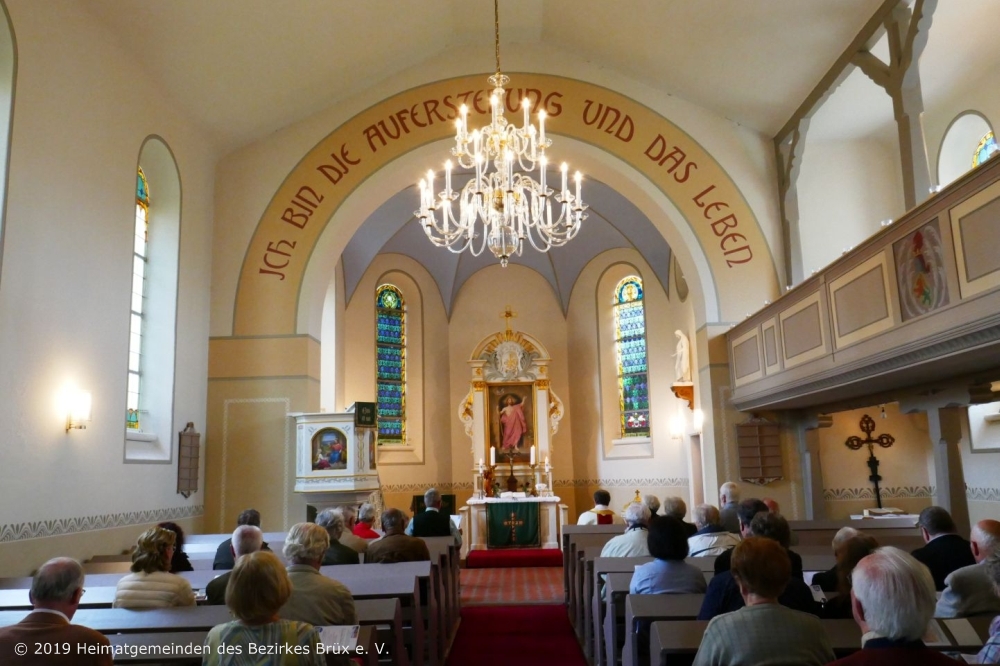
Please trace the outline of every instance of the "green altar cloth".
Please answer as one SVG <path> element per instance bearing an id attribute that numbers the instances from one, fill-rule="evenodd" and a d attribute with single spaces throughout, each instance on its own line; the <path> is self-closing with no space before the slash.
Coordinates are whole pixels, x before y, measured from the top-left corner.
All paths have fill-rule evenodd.
<path id="1" fill-rule="evenodd" d="M 537 547 L 541 545 L 540 538 L 539 507 L 537 502 L 502 502 L 486 504 L 487 547 L 491 549 L 506 548 L 522 548 Z"/>

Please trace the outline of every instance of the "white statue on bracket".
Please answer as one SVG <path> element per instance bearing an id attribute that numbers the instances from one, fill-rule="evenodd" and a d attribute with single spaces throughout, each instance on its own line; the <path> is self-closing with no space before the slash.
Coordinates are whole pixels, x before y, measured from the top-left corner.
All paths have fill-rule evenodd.
<path id="1" fill-rule="evenodd" d="M 675 361 L 675 383 L 691 383 L 690 356 L 689 339 L 682 331 L 676 330 L 674 335 L 678 338 L 674 355 Z"/>

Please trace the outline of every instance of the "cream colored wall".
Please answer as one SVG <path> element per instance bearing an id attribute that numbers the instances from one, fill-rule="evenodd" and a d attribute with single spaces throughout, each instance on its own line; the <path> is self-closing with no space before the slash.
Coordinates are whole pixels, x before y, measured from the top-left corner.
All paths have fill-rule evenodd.
<path id="1" fill-rule="evenodd" d="M 211 145 L 136 64 L 136 57 L 119 49 L 80 4 L 10 0 L 7 4 L 16 36 L 18 69 L 0 294 L 0 366 L 6 381 L 0 383 L 0 423 L 4 423 L 5 443 L 0 449 L 0 570 L 5 575 L 27 574 L 50 556 L 86 556 L 128 548 L 144 525 L 168 518 L 193 517 L 188 526 L 199 526 L 205 497 L 201 491 L 186 499 L 176 493 L 176 463 L 153 465 L 124 465 L 124 424 L 136 162 L 145 137 L 159 134 L 172 151 L 179 168 L 183 199 L 177 317 L 177 361 L 174 392 L 173 434 L 191 420 L 201 432 L 206 432 L 206 391 L 214 154 Z M 58 391 L 70 379 L 93 393 L 93 419 L 86 430 L 64 433 L 65 418 L 53 405 Z"/>
<path id="2" fill-rule="evenodd" d="M 984 66 L 980 77 L 943 98 L 929 104 L 923 116 L 923 124 L 933 182 L 937 182 L 938 164 L 941 146 L 949 126 L 956 117 L 967 111 L 977 111 L 985 117 L 995 131 L 1000 128 L 1000 92 L 995 81 L 995 68 Z M 973 152 L 977 146 L 973 144 L 968 147 L 968 158 L 970 167 Z"/>
<path id="3" fill-rule="evenodd" d="M 672 395 L 670 387 L 674 380 L 675 330 L 681 330 L 694 340 L 694 318 L 690 303 L 680 303 L 676 295 L 670 300 L 648 265 L 637 251 L 620 249 L 606 252 L 593 259 L 584 269 L 573 289 L 567 318 L 568 352 L 571 357 L 569 403 L 574 407 L 573 432 L 574 466 L 570 475 L 559 470 L 556 479 L 573 480 L 575 506 L 570 518 L 592 506 L 592 492 L 601 486 L 611 492 L 613 505 L 619 507 L 628 502 L 637 490 L 659 496 L 678 495 L 691 504 L 688 435 L 679 441 L 670 437 L 670 418 L 681 414 L 690 421 L 690 410 Z M 628 444 L 615 445 L 612 441 L 621 437 L 620 430 L 612 305 L 614 289 L 620 279 L 635 272 L 644 279 L 650 397 L 651 446 Z M 700 364 L 697 351 L 692 343 L 691 350 L 693 370 Z"/>
<path id="4" fill-rule="evenodd" d="M 806 276 L 841 256 L 843 251 L 854 246 L 880 230 L 880 220 L 899 217 L 905 210 L 902 193 L 897 140 L 894 134 L 874 136 L 854 141 L 826 142 L 809 142 L 808 133 L 798 183 L 803 270 Z"/>
<path id="5" fill-rule="evenodd" d="M 963 441 L 960 445 L 962 465 L 966 482 L 966 494 L 969 506 L 970 524 L 983 519 L 1000 519 L 1000 423 L 987 423 L 984 419 L 985 414 L 997 414 L 1000 410 L 1000 403 L 969 406 L 968 414 L 968 430 Z M 973 453 L 972 442 L 976 443 L 976 451 Z M 983 451 L 982 448 L 993 448 L 993 451 Z"/>
<path id="6" fill-rule="evenodd" d="M 888 433 L 896 439 L 891 448 L 875 447 L 875 454 L 880 462 L 879 472 L 883 479 L 881 483 L 884 506 L 898 508 L 915 513 L 932 504 L 934 469 L 931 443 L 929 437 L 926 413 L 903 414 L 896 403 L 885 404 L 886 419 L 881 418 L 880 406 L 835 413 L 831 427 L 819 429 L 820 455 L 823 477 L 823 491 L 828 519 L 842 519 L 876 506 L 867 465 L 868 454 L 867 447 L 852 452 L 844 443 L 851 436 L 865 437 L 858 424 L 865 413 L 875 420 L 876 428 L 872 436 Z"/>

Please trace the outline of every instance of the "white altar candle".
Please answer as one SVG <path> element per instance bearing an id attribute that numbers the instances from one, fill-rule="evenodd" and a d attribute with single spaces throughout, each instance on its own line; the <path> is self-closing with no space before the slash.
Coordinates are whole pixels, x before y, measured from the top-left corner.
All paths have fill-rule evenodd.
<path id="1" fill-rule="evenodd" d="M 530 462 L 529 464 L 533 466 L 536 464 L 536 456 L 535 445 L 530 446 Z"/>
<path id="2" fill-rule="evenodd" d="M 549 457 L 547 455 L 545 458 L 545 470 L 547 473 L 550 469 Z"/>
<path id="3" fill-rule="evenodd" d="M 496 449 L 493 447 L 491 447 L 490 452 L 490 466 L 495 468 L 496 464 Z"/>

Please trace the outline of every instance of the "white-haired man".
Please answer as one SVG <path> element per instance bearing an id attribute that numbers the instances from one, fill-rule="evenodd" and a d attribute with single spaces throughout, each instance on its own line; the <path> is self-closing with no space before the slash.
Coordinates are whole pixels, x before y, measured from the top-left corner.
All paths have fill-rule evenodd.
<path id="1" fill-rule="evenodd" d="M 685 520 L 687 512 L 687 507 L 685 502 L 682 498 L 675 496 L 664 497 L 664 515 L 675 517 L 680 522 L 683 529 L 685 538 L 689 538 L 696 533 L 698 528 L 694 523 L 690 523 Z"/>
<path id="2" fill-rule="evenodd" d="M 84 571 L 78 561 L 68 558 L 55 558 L 42 565 L 34 576 L 29 594 L 33 609 L 21 622 L 0 629 L 0 663 L 21 666 L 47 666 L 51 664 L 71 663 L 77 666 L 112 666 L 113 659 L 108 638 L 93 629 L 71 623 L 84 591 Z M 37 648 L 38 644 L 53 646 L 70 645 L 71 656 L 55 656 L 43 653 Z M 20 649 L 27 647 L 28 655 Z"/>
<path id="3" fill-rule="evenodd" d="M 882 547 L 860 560 L 852 573 L 851 605 L 854 618 L 863 632 L 862 641 L 863 648 L 849 656 L 831 663 L 841 666 L 954 666 L 955 661 L 936 650 L 926 647 L 922 641 L 934 612 L 936 597 L 934 581 L 928 568 L 906 552 L 894 547 Z"/>
<path id="4" fill-rule="evenodd" d="M 331 577 L 322 575 L 319 571 L 322 559 L 329 546 L 330 539 L 326 529 L 313 523 L 298 523 L 290 529 L 285 542 L 283 552 L 289 563 L 287 570 L 292 589 L 291 595 L 279 612 L 280 618 L 304 622 L 316 626 L 339 625 L 352 625 L 358 622 L 353 598 L 348 588 Z"/>
<path id="5" fill-rule="evenodd" d="M 651 494 L 642 496 L 642 503 L 646 505 L 650 512 L 650 521 L 652 521 L 659 517 L 659 510 L 661 506 L 659 498 Z"/>
<path id="6" fill-rule="evenodd" d="M 452 536 L 460 547 L 462 543 L 461 532 L 448 515 L 441 512 L 442 498 L 439 492 L 434 488 L 430 488 L 424 494 L 424 500 L 425 510 L 415 516 L 409 523 L 404 531 L 405 535 L 420 537 L 431 537 Z"/>
<path id="7" fill-rule="evenodd" d="M 689 557 L 714 557 L 732 549 L 741 542 L 740 536 L 730 532 L 721 526 L 719 511 L 716 507 L 709 504 L 701 504 L 696 507 L 694 513 L 696 532 L 688 538 L 689 552 Z"/>
<path id="8" fill-rule="evenodd" d="M 739 484 L 729 481 L 721 485 L 719 492 L 720 502 L 720 524 L 729 532 L 736 534 L 740 534 L 740 523 L 737 511 L 741 495 Z"/>
<path id="9" fill-rule="evenodd" d="M 381 538 L 383 536 L 372 528 L 377 516 L 377 511 L 374 505 L 365 502 L 359 509 L 357 521 L 353 529 L 353 534 L 358 537 L 370 543 L 372 540 Z"/>
<path id="10" fill-rule="evenodd" d="M 358 564 L 360 560 L 358 552 L 342 543 L 340 540 L 346 532 L 342 514 L 333 509 L 325 509 L 316 516 L 316 524 L 326 529 L 330 538 L 330 545 L 323 557 L 322 566 L 337 565 Z"/>
<path id="11" fill-rule="evenodd" d="M 830 592 L 834 592 L 838 590 L 839 580 L 837 568 L 836 564 L 828 570 L 815 573 L 812 580 L 812 585 L 818 585 L 823 591 Z M 839 529 L 833 538 L 831 544 L 835 558 L 840 548 L 848 541 L 852 538 L 862 533 L 852 527 L 845 526 Z"/>
<path id="12" fill-rule="evenodd" d="M 614 537 L 606 543 L 601 552 L 601 557 L 644 557 L 650 555 L 647 543 L 647 528 L 650 517 L 650 513 L 648 507 L 640 503 L 632 503 L 624 510 L 624 519 L 627 527 L 624 534 Z"/>
<path id="13" fill-rule="evenodd" d="M 955 570 L 944 579 L 946 586 L 936 606 L 935 617 L 950 618 L 975 615 L 1000 613 L 1000 599 L 994 590 L 992 581 L 983 562 L 994 553 L 1000 551 L 1000 522 L 988 519 L 977 522 L 971 532 L 971 551 L 977 563 Z"/>
<path id="14" fill-rule="evenodd" d="M 350 548 L 360 554 L 364 554 L 367 550 L 369 542 L 355 535 L 353 531 L 357 523 L 357 513 L 352 507 L 346 506 L 332 508 L 332 511 L 342 517 L 344 522 L 344 530 L 339 540 L 344 545 Z"/>
<path id="15" fill-rule="evenodd" d="M 259 527 L 247 524 L 241 524 L 234 530 L 231 540 L 231 549 L 236 560 L 244 555 L 263 550 L 263 534 Z M 210 581 L 206 587 L 206 600 L 208 605 L 225 605 L 225 592 L 231 572 L 230 570 Z"/>

